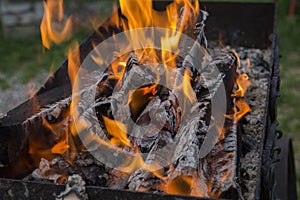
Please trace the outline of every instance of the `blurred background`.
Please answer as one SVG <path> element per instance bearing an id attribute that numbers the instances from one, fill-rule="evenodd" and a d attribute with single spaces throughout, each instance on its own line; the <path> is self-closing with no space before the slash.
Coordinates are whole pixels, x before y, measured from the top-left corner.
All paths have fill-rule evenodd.
<path id="1" fill-rule="evenodd" d="M 65 16 L 72 16 L 74 24 L 73 33 L 70 39 L 58 45 L 52 45 L 50 50 L 43 47 L 40 32 L 39 25 L 43 16 L 43 0 L 0 0 L 0 14 L 1 18 L 0 29 L 0 116 L 28 98 L 56 69 L 66 59 L 68 49 L 73 46 L 75 40 L 80 42 L 92 32 L 93 28 L 101 24 L 112 11 L 113 5 L 113 1 L 109 0 L 64 0 L 65 12 Z M 293 138 L 296 165 L 298 196 L 300 196 L 300 103 L 300 0 L 277 0 L 278 7 L 277 16 L 277 32 L 280 38 L 280 52 L 282 56 L 280 61 L 281 67 L 281 93 L 278 110 L 279 127 L 285 135 Z M 230 2 L 272 2 L 272 0 L 230 0 Z"/>

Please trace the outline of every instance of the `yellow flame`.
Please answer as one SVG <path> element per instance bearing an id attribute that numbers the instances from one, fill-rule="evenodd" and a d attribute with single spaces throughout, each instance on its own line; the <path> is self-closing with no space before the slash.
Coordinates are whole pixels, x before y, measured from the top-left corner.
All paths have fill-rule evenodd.
<path id="1" fill-rule="evenodd" d="M 79 46 L 78 42 L 75 41 L 71 46 L 70 45 L 67 53 L 68 55 L 68 74 L 72 84 L 74 87 L 75 80 L 77 76 L 77 73 L 79 69 L 81 63 L 80 61 L 80 57 Z"/>
<path id="2" fill-rule="evenodd" d="M 236 106 L 234 114 L 232 114 L 226 115 L 227 118 L 233 120 L 238 121 L 249 112 L 251 112 L 251 109 L 249 105 L 242 99 L 235 101 L 235 106 Z"/>
<path id="3" fill-rule="evenodd" d="M 180 176 L 172 180 L 167 186 L 167 193 L 172 194 L 180 194 L 189 195 L 191 193 L 192 189 L 191 187 L 192 185 L 193 178 L 189 176 L 181 175 Z"/>
<path id="4" fill-rule="evenodd" d="M 237 81 L 237 84 L 238 88 L 236 92 L 234 93 L 236 94 L 232 94 L 233 98 L 234 96 L 243 97 L 244 97 L 244 95 L 248 88 L 251 84 L 251 83 L 247 74 L 239 74 L 239 75 L 236 81 Z"/>
<path id="5" fill-rule="evenodd" d="M 126 63 L 122 61 L 118 62 L 113 62 L 111 67 L 113 72 L 113 75 L 112 75 L 108 77 L 116 79 L 118 80 L 122 78 L 125 71 L 126 65 Z"/>
<path id="6" fill-rule="evenodd" d="M 197 101 L 197 99 L 194 91 L 191 85 L 190 80 L 191 79 L 190 76 L 189 70 L 185 70 L 183 82 L 182 85 L 183 83 L 183 91 L 185 95 L 189 100 L 191 103 L 192 101 L 192 103 Z"/>
<path id="7" fill-rule="evenodd" d="M 113 142 L 119 141 L 118 142 L 118 143 L 124 145 L 131 146 L 130 140 L 128 139 L 127 134 L 127 129 L 125 125 L 121 122 L 107 118 L 108 117 L 103 116 L 104 124 L 105 122 L 105 127 L 108 133 L 114 138 Z"/>
<path id="8" fill-rule="evenodd" d="M 67 116 L 67 118 L 60 122 L 54 124 L 50 124 L 46 119 L 43 119 L 43 125 L 50 130 L 51 130 L 52 134 L 60 140 L 51 148 L 51 153 L 63 155 L 69 148 L 70 147 L 68 143 L 69 141 L 68 134 L 68 130 L 69 130 L 66 126 L 69 118 Z"/>

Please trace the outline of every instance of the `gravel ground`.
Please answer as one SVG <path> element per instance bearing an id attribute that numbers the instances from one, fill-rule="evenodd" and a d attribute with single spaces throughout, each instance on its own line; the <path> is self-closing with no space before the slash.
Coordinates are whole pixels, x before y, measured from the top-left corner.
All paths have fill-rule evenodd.
<path id="1" fill-rule="evenodd" d="M 6 113 L 26 100 L 30 97 L 30 95 L 34 94 L 36 90 L 38 90 L 45 81 L 47 80 L 48 74 L 47 72 L 40 72 L 39 75 L 33 78 L 26 84 L 22 84 L 19 82 L 20 78 L 20 74 L 16 74 L 15 76 L 9 77 L 1 73 L 0 74 L 0 78 L 4 80 L 8 83 L 10 87 L 7 89 L 0 89 L 0 117 Z"/>

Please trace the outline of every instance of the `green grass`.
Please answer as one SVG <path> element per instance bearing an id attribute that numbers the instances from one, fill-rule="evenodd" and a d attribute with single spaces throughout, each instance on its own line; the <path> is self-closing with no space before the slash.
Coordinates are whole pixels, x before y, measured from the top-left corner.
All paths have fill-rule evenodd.
<path id="1" fill-rule="evenodd" d="M 277 31 L 279 35 L 280 39 L 280 52 L 282 56 L 280 62 L 281 66 L 281 95 L 279 99 L 278 113 L 279 127 L 284 133 L 284 135 L 291 137 L 293 140 L 293 145 L 295 154 L 297 181 L 298 197 L 300 197 L 300 134 L 299 136 L 300 128 L 300 108 L 299 104 L 300 94 L 300 87 L 299 89 L 300 81 L 300 38 L 299 40 L 300 32 L 300 15 L 295 15 L 293 18 L 289 19 L 287 15 L 289 7 L 289 1 L 284 0 L 280 0 L 278 10 L 278 26 Z"/>
<path id="2" fill-rule="evenodd" d="M 66 58 L 66 51 L 71 43 L 75 40 L 81 41 L 87 36 L 87 32 L 82 31 L 75 34 L 72 39 L 59 45 L 52 45 L 51 50 L 48 50 L 42 46 L 40 35 L 36 35 L 24 38 L 5 38 L 2 34 L 0 37 L 0 61 L 1 59 L 0 68 L 0 72 L 7 76 L 12 76 L 16 74 L 20 74 L 20 83 L 25 83 L 38 74 L 42 70 L 51 71 L 51 66 L 59 66 Z M 8 83 L 4 80 L 0 79 L 0 88 L 7 88 Z"/>

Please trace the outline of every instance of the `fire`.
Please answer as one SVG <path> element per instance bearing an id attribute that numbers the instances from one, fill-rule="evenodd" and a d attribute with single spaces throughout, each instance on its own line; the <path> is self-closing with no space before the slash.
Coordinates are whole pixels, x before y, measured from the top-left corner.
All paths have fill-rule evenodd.
<path id="1" fill-rule="evenodd" d="M 117 120 L 112 120 L 104 116 L 102 116 L 104 121 L 107 132 L 112 136 L 111 143 L 113 144 L 120 145 L 124 145 L 131 146 L 130 140 L 128 139 L 127 134 L 127 129 L 125 125 L 120 122 L 116 121 Z"/>
<path id="2" fill-rule="evenodd" d="M 112 65 L 112 69 L 114 76 L 115 79 L 120 79 L 122 78 L 125 71 L 126 63 L 121 61 L 122 62 L 114 62 Z"/>
<path id="3" fill-rule="evenodd" d="M 236 108 L 235 109 L 235 113 L 231 115 L 226 115 L 226 117 L 233 120 L 238 121 L 249 112 L 251 112 L 251 109 L 249 105 L 244 100 L 240 99 L 239 101 L 238 99 L 235 103 Z"/>
<path id="4" fill-rule="evenodd" d="M 137 50 L 135 52 L 139 59 L 143 58 L 143 55 L 148 55 L 149 57 L 156 58 L 158 53 L 155 50 L 146 48 L 147 44 L 151 44 L 152 47 L 154 42 L 149 38 L 145 37 L 144 30 L 140 30 L 137 28 L 152 27 L 160 27 L 165 28 L 170 30 L 168 34 L 161 38 L 161 48 L 164 50 L 160 53 L 164 64 L 166 64 L 171 67 L 175 68 L 174 58 L 175 58 L 174 54 L 170 53 L 170 50 L 176 49 L 180 35 L 175 32 L 176 31 L 182 32 L 186 26 L 190 23 L 195 24 L 196 17 L 199 13 L 199 4 L 197 0 L 192 3 L 188 0 L 178 0 L 168 6 L 166 12 L 160 12 L 154 10 L 152 5 L 153 1 L 151 0 L 146 0 L 142 1 L 136 0 L 120 0 L 120 7 L 123 14 L 127 19 L 127 21 L 119 21 L 119 18 L 115 19 L 115 24 L 121 26 L 124 31 L 131 30 L 136 30 L 136 32 L 129 32 L 128 36 L 129 40 L 133 42 L 132 46 L 137 46 L 133 43 L 140 43 L 144 41 L 142 45 L 144 45 L 143 51 Z M 182 14 L 179 12 L 180 8 L 184 5 L 185 7 Z M 139 40 L 135 39 L 139 37 Z M 165 19 L 167 20 L 160 20 Z"/>
<path id="5" fill-rule="evenodd" d="M 197 16 L 199 12 L 199 4 L 197 0 L 192 3 L 188 0 L 178 0 L 174 3 L 167 7 L 167 9 L 164 13 L 154 10 L 152 5 L 153 1 L 151 0 L 146 0 L 142 1 L 136 0 L 120 0 L 120 7 L 123 13 L 128 20 L 128 26 L 124 29 L 127 30 L 152 26 L 157 27 L 162 27 L 174 30 L 177 28 L 180 30 L 182 30 L 185 23 L 181 23 L 181 27 L 178 27 L 179 14 L 179 10 L 184 4 L 186 8 L 184 11 L 182 21 L 186 22 L 191 20 L 192 16 Z M 160 20 L 162 19 L 168 19 L 166 20 Z"/>
<path id="6" fill-rule="evenodd" d="M 167 193 L 172 194 L 183 194 L 188 195 L 190 194 L 192 190 L 191 186 L 192 186 L 193 177 L 189 176 L 181 175 L 180 176 L 171 181 L 167 186 Z"/>
<path id="7" fill-rule="evenodd" d="M 242 100 L 238 100 L 236 103 L 236 105 L 238 109 L 238 111 L 236 113 L 236 120 L 239 121 L 243 116 L 249 112 L 251 112 L 251 109 L 247 102 L 246 102 Z"/>
<path id="8" fill-rule="evenodd" d="M 191 80 L 189 70 L 186 70 L 184 74 L 184 80 L 182 84 L 183 84 L 183 91 L 185 95 L 189 100 L 192 103 L 196 102 L 197 99 L 194 91 L 190 83 L 190 78 Z"/>
<path id="9" fill-rule="evenodd" d="M 152 62 L 157 63 L 162 62 L 165 68 L 166 76 L 172 77 L 172 70 L 177 68 L 176 63 L 177 52 L 170 51 L 178 47 L 180 36 L 177 32 L 183 32 L 190 23 L 194 24 L 200 10 L 198 1 L 180 0 L 176 0 L 168 6 L 165 12 L 155 11 L 152 7 L 153 0 L 120 0 L 120 7 L 122 12 L 126 19 L 121 19 L 117 17 L 112 19 L 117 28 L 121 28 L 125 31 L 130 30 L 137 29 L 138 31 L 134 33 L 130 32 L 126 35 L 133 44 L 143 42 L 144 48 L 133 51 L 141 63 L 147 63 L 150 57 Z M 150 172 L 163 181 L 167 176 L 157 169 L 163 168 L 158 162 L 146 163 L 140 152 L 140 150 L 135 143 L 131 141 L 130 134 L 130 129 L 124 123 L 102 115 L 104 126 L 109 139 L 106 141 L 95 134 L 86 140 L 94 141 L 112 148 L 125 149 L 136 155 L 126 161 L 117 169 L 129 173 L 137 169 L 143 169 Z M 29 153 L 34 154 L 40 151 L 43 156 L 48 159 L 47 154 L 59 154 L 67 157 L 71 157 L 69 152 L 77 148 L 73 139 L 78 136 L 78 133 L 86 127 L 89 122 L 79 117 L 79 112 L 76 108 L 80 98 L 73 93 L 72 101 L 65 120 L 55 124 L 51 124 L 44 119 L 43 125 L 53 133 L 57 138 L 56 143 L 44 151 L 39 147 L 30 149 Z M 45 14 L 41 24 L 41 32 L 43 44 L 46 48 L 50 48 L 52 42 L 58 44 L 70 38 L 72 30 L 72 22 L 70 17 L 64 21 L 63 14 L 63 0 L 49 0 L 44 3 L 45 10 Z M 202 187 L 193 176 L 186 176 L 182 174 L 169 182 L 161 184 L 161 190 L 167 193 L 174 194 L 182 194 L 198 196 L 206 196 L 198 187 Z M 251 111 L 250 107 L 242 98 L 250 84 L 249 77 L 245 74 L 240 74 L 237 79 L 237 91 L 231 96 L 236 98 L 235 105 L 235 112 L 231 115 L 226 115 L 227 118 L 237 121 L 241 119 L 247 112 Z M 157 72 L 157 82 L 150 85 L 144 86 L 133 91 L 129 91 L 128 104 L 132 110 L 138 110 L 151 100 L 154 96 L 158 94 L 158 85 L 160 77 Z M 78 87 L 75 81 L 81 62 L 78 42 L 68 53 L 68 72 L 73 91 Z M 146 37 L 142 30 L 138 29 L 146 27 L 162 27 L 172 30 L 160 39 L 161 51 L 147 48 L 148 45 L 153 46 L 154 41 Z M 193 103 L 197 102 L 197 97 L 192 87 L 190 71 L 186 69 L 183 74 L 181 83 L 175 89 L 183 93 L 186 102 Z M 108 77 L 110 79 L 121 80 L 125 72 L 129 55 L 120 55 L 109 67 L 110 73 Z M 103 64 L 103 59 L 95 57 L 94 60 L 99 66 Z M 58 29 L 53 26 L 53 22 L 59 22 L 62 26 Z M 219 181 L 224 183 L 228 174 L 225 174 Z M 236 52 L 232 51 L 238 59 L 238 65 L 240 65 L 240 61 Z M 225 133 L 220 130 L 223 138 Z M 69 128 L 62 128 L 67 124 Z M 204 186 L 209 190 L 209 185 Z M 184 10 L 180 9 L 184 4 Z M 66 130 L 64 133 L 60 130 Z M 174 79 L 170 78 L 170 82 Z M 166 83 L 172 85 L 173 83 Z"/>
<path id="10" fill-rule="evenodd" d="M 71 17 L 67 18 L 66 20 L 64 19 L 63 0 L 46 0 L 48 1 L 44 1 L 44 16 L 41 23 L 40 28 L 42 40 L 43 45 L 47 48 L 50 49 L 51 43 L 53 42 L 57 44 L 61 43 L 69 39 L 72 33 L 72 21 Z"/>
<path id="11" fill-rule="evenodd" d="M 149 100 L 153 98 L 153 96 L 157 93 L 156 86 L 157 88 L 157 84 L 153 84 L 153 85 L 147 87 L 143 87 L 135 90 L 133 90 L 129 92 L 130 94 L 128 100 L 128 104 L 132 103 L 136 98 L 141 98 L 143 96 L 147 96 Z"/>
<path id="12" fill-rule="evenodd" d="M 237 89 L 236 89 L 235 93 L 231 95 L 232 97 L 236 98 L 234 101 L 235 108 L 234 109 L 234 113 L 225 115 L 228 119 L 231 119 L 237 122 L 249 112 L 251 112 L 251 110 L 249 106 L 245 100 L 243 98 L 248 88 L 251 84 L 251 82 L 249 79 L 248 75 L 245 73 L 238 72 L 238 76 L 236 80 Z M 235 50 L 231 50 L 234 55 L 236 56 L 237 60 L 237 65 L 240 66 L 241 62 L 240 63 L 240 59 L 236 51 Z M 246 65 L 249 66 L 250 66 L 250 61 L 248 58 L 246 61 Z"/>
<path id="13" fill-rule="evenodd" d="M 55 154 L 63 154 L 68 150 L 70 146 L 68 144 L 69 140 L 68 139 L 68 132 L 65 132 L 63 127 L 66 127 L 67 125 L 67 119 L 66 119 L 59 123 L 55 124 L 51 124 L 44 119 L 43 123 L 45 127 L 47 127 L 50 131 L 51 129 L 52 134 L 55 134 L 57 138 L 58 142 L 53 146 L 51 148 L 51 152 Z M 68 128 L 67 129 L 68 131 Z"/>
<path id="14" fill-rule="evenodd" d="M 68 72 L 70 80 L 72 84 L 73 85 L 74 85 L 77 74 L 77 72 L 79 68 L 81 63 L 80 61 L 80 57 L 79 46 L 78 42 L 75 41 L 71 46 L 70 45 L 67 52 L 68 58 Z"/>
<path id="15" fill-rule="evenodd" d="M 181 174 L 170 181 L 171 182 L 165 183 L 163 182 L 161 187 L 164 192 L 170 194 L 188 195 L 200 197 L 204 197 L 208 195 L 204 194 L 206 193 L 208 188 L 206 184 L 203 182 L 199 181 L 199 177 L 197 173 L 193 173 L 189 175 Z"/>
<path id="16" fill-rule="evenodd" d="M 247 74 L 239 74 L 239 75 L 236 81 L 237 81 L 237 84 L 238 88 L 236 92 L 231 96 L 235 97 L 234 96 L 244 97 L 244 95 L 246 91 L 251 84 L 251 83 Z"/>

